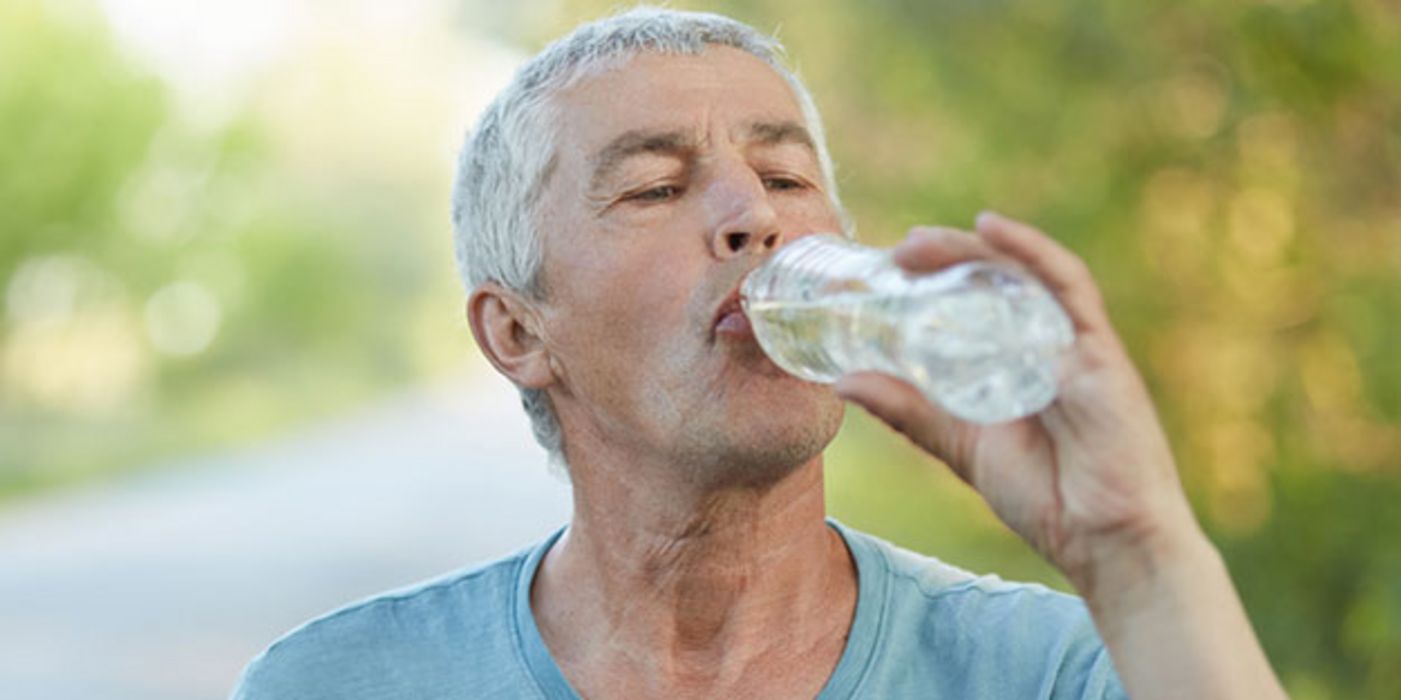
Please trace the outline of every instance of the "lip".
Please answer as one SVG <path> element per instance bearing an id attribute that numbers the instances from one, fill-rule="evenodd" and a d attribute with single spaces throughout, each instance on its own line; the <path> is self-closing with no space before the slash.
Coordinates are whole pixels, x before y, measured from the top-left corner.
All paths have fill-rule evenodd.
<path id="1" fill-rule="evenodd" d="M 716 336 L 753 337 L 752 327 L 743 307 L 740 297 L 739 289 L 735 288 L 724 300 L 717 309 L 713 317 L 712 328 Z"/>

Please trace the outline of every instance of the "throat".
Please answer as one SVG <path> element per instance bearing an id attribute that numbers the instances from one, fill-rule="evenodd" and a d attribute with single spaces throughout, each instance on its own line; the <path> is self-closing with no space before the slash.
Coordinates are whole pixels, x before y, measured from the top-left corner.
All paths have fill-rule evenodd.
<path id="1" fill-rule="evenodd" d="M 720 495 L 647 522 L 645 509 L 599 511 L 576 491 L 576 512 L 571 526 L 546 556 L 532 588 L 531 603 L 543 638 L 562 668 L 589 669 L 603 668 L 660 679 L 699 681 L 708 674 L 733 679 L 799 652 L 829 655 L 833 666 L 840 656 L 856 605 L 856 569 L 840 535 L 826 524 L 819 468 L 816 481 L 788 500 L 774 500 L 774 492 Z"/>
<path id="2" fill-rule="evenodd" d="M 857 592 L 854 567 L 838 534 L 822 523 L 827 542 L 799 568 L 787 556 L 747 557 L 703 536 L 687 545 L 662 549 L 645 566 L 603 581 L 605 588 L 595 590 L 595 606 L 552 617 L 542 589 L 536 616 L 548 649 L 571 684 L 586 696 L 615 697 L 815 697 L 839 665 L 855 615 Z"/>

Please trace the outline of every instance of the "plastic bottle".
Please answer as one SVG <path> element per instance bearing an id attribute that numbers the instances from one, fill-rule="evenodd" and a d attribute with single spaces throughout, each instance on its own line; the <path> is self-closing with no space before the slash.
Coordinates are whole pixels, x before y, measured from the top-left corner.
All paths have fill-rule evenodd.
<path id="1" fill-rule="evenodd" d="M 808 235 L 780 248 L 769 261 L 748 276 L 741 288 L 743 306 L 763 351 L 780 367 L 805 380 L 830 383 L 849 371 L 874 370 L 904 378 L 956 416 L 977 423 L 1005 422 L 1035 413 L 1049 404 L 1056 395 L 1058 358 L 1075 337 L 1070 320 L 1051 294 L 1031 276 L 1008 265 L 982 261 L 963 263 L 928 275 L 910 276 L 894 264 L 889 251 L 862 246 L 835 234 Z"/>

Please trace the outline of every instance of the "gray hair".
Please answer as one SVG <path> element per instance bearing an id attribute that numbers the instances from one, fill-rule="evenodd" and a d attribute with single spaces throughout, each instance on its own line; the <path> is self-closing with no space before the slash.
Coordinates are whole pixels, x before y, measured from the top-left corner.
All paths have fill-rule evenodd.
<path id="1" fill-rule="evenodd" d="M 580 80 L 614 68 L 642 51 L 698 56 L 710 45 L 730 46 L 750 53 L 772 66 L 792 88 L 815 144 L 825 187 L 846 228 L 850 227 L 837 195 L 833 168 L 818 111 L 808 90 L 794 73 L 782 64 L 783 47 L 777 40 L 735 20 L 719 15 L 642 6 L 580 27 L 546 47 L 518 70 L 510 84 L 488 106 L 460 152 L 452 205 L 456 257 L 460 276 L 469 291 L 491 280 L 531 298 L 541 298 L 541 239 L 536 223 L 540 192 L 554 157 L 552 96 Z M 557 461 L 563 458 L 562 434 L 548 396 L 543 390 L 520 388 L 523 406 L 531 420 L 535 438 Z"/>

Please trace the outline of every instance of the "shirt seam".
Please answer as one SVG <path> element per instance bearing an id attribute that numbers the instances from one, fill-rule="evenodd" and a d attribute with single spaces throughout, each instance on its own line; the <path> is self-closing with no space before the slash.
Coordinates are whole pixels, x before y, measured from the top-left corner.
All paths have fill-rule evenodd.
<path id="1" fill-rule="evenodd" d="M 884 630 L 887 622 L 891 591 L 890 579 L 887 575 L 879 578 L 882 589 L 879 598 L 881 607 L 876 612 L 876 623 L 873 631 L 874 639 L 869 653 L 852 685 L 849 697 L 853 698 L 858 697 L 868 682 L 877 659 L 881 656 L 886 645 Z M 866 538 L 860 544 L 870 550 L 875 550 L 880 564 L 887 574 L 898 574 L 892 567 L 885 551 L 871 539 Z M 855 533 L 852 538 L 864 536 L 859 533 Z"/>
<path id="2" fill-rule="evenodd" d="M 520 580 L 525 575 L 524 568 L 531 558 L 527 556 L 514 563 L 509 603 L 511 631 L 517 658 L 525 674 L 529 679 L 539 700 L 547 700 L 550 696 L 535 671 L 526 648 L 519 612 Z"/>
<path id="3" fill-rule="evenodd" d="M 886 562 L 888 569 L 893 576 L 912 582 L 922 596 L 930 600 L 962 593 L 976 593 L 991 597 L 1019 594 L 1031 594 L 1044 597 L 1059 597 L 1082 601 L 1079 596 L 1050 588 L 1041 583 L 1029 582 L 1005 582 L 1006 588 L 995 590 L 980 589 L 980 582 L 986 577 L 977 575 L 971 579 L 931 591 L 926 583 L 913 573 L 896 569 L 890 565 L 887 553 L 881 548 L 882 557 Z"/>

